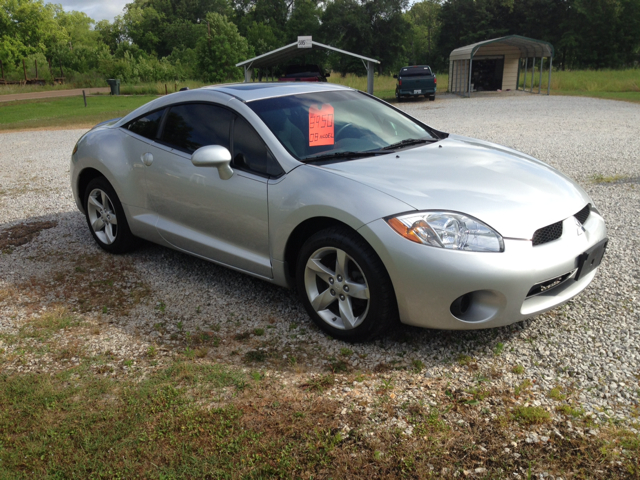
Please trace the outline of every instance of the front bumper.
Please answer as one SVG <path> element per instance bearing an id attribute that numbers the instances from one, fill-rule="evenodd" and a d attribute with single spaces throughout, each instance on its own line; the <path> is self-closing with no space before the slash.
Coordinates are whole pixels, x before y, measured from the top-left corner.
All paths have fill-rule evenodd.
<path id="1" fill-rule="evenodd" d="M 472 252 L 449 250 L 410 242 L 393 231 L 383 218 L 362 227 L 359 232 L 374 248 L 387 268 L 396 294 L 401 321 L 406 324 L 437 329 L 462 330 L 490 328 L 511 324 L 550 310 L 566 302 L 586 288 L 596 275 L 596 269 L 576 281 L 577 257 L 606 237 L 606 227 L 603 219 L 596 211 L 592 211 L 579 235 L 573 216 L 565 220 L 563 235 L 557 240 L 533 247 L 531 241 L 504 238 L 505 251 L 500 253 Z M 535 296 L 528 296 L 533 285 L 570 273 L 569 278 L 561 284 Z M 471 300 L 470 313 L 459 317 L 452 314 L 451 305 L 458 298 L 469 293 Z"/>

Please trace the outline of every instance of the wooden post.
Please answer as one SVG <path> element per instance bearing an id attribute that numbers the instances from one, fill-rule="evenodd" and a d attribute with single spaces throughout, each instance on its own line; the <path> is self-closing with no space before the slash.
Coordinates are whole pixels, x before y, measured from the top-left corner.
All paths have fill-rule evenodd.
<path id="1" fill-rule="evenodd" d="M 24 74 L 25 82 L 27 81 L 27 77 L 25 61 L 24 58 L 22 62 L 23 64 L 23 70 Z"/>
<path id="2" fill-rule="evenodd" d="M 166 83 L 165 85 L 165 95 L 167 95 L 168 94 L 167 85 Z"/>
<path id="3" fill-rule="evenodd" d="M 175 83 L 174 86 L 174 92 L 177 92 L 177 83 Z"/>
<path id="4" fill-rule="evenodd" d="M 86 98 L 85 90 L 83 90 L 83 96 L 85 108 L 87 107 L 87 103 Z"/>

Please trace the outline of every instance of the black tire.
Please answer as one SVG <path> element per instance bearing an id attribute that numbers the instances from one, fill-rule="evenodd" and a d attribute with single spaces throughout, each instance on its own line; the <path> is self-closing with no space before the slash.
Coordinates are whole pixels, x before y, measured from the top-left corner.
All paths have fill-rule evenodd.
<path id="1" fill-rule="evenodd" d="M 431 101 L 435 101 L 435 94 L 431 95 L 429 97 L 430 102 Z"/>
<path id="2" fill-rule="evenodd" d="M 133 250 L 138 244 L 138 240 L 131 232 L 121 203 L 115 191 L 109 182 L 103 177 L 99 177 L 90 181 L 85 190 L 83 200 L 85 215 L 89 229 L 94 239 L 99 246 L 106 251 L 116 254 L 126 253 Z M 102 207 L 105 202 L 107 207 L 100 209 L 95 205 L 89 203 L 92 193 Z M 114 212 L 117 224 L 107 225 L 111 223 L 102 219 L 112 218 Z M 100 217 L 100 228 L 94 228 L 91 221 L 95 222 L 96 217 Z M 99 191 L 106 195 L 106 203 L 103 197 Z"/>
<path id="3" fill-rule="evenodd" d="M 296 283 L 299 295 L 309 315 L 319 328 L 335 338 L 351 342 L 364 342 L 380 335 L 398 322 L 398 310 L 394 290 L 388 274 L 382 262 L 368 243 L 356 233 L 344 227 L 332 227 L 312 235 L 304 244 L 299 252 L 296 267 Z M 332 265 L 335 275 L 326 281 L 319 277 L 327 272 L 319 273 L 307 267 L 308 262 L 316 262 L 321 258 L 328 265 Z M 356 326 L 345 327 L 346 322 L 342 319 L 343 308 L 347 308 Z M 311 303 L 324 295 L 328 303 L 318 312 Z M 338 251 L 346 253 L 343 270 L 338 268 Z M 368 300 L 361 298 L 362 292 L 356 293 L 363 286 L 367 286 Z M 344 271 L 344 278 L 341 279 L 340 271 Z M 333 249 L 336 256 L 331 257 Z"/>

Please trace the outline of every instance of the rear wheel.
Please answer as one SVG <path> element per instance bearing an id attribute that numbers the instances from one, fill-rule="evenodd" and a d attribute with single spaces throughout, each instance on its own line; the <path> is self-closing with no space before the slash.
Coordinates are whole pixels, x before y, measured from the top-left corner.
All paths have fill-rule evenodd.
<path id="1" fill-rule="evenodd" d="M 99 246 L 110 253 L 125 253 L 134 249 L 138 241 L 131 232 L 120 201 L 112 186 L 104 177 L 98 177 L 89 182 L 85 191 L 84 201 L 85 213 L 89 228 L 94 239 Z"/>
<path id="2" fill-rule="evenodd" d="M 298 258 L 296 277 L 297 287 L 305 308 L 318 327 L 334 337 L 353 342 L 365 341 L 379 335 L 396 322 L 398 317 L 395 296 L 391 282 L 384 266 L 371 247 L 358 235 L 344 228 L 335 227 L 321 231 L 309 238 L 300 251 Z"/>
<path id="3" fill-rule="evenodd" d="M 435 99 L 435 94 L 433 94 L 429 96 L 429 100 L 432 101 L 436 100 Z"/>

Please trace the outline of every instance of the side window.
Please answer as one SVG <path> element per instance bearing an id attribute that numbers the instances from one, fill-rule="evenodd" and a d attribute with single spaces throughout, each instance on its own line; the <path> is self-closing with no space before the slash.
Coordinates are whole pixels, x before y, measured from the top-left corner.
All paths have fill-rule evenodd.
<path id="1" fill-rule="evenodd" d="M 166 119 L 161 138 L 162 142 L 187 153 L 192 153 L 200 147 L 208 145 L 220 145 L 230 149 L 229 135 L 233 114 L 226 109 L 209 104 L 185 104 L 171 108 Z"/>
<path id="2" fill-rule="evenodd" d="M 275 177 L 279 176 L 284 172 L 281 167 L 269 151 L 265 143 L 255 130 L 251 127 L 247 121 L 240 117 L 236 117 L 234 124 L 233 139 L 233 158 L 232 165 L 236 168 L 252 171 L 256 173 Z"/>
<path id="3" fill-rule="evenodd" d="M 158 131 L 165 109 L 161 109 L 139 118 L 127 124 L 126 128 L 130 131 L 149 139 L 153 140 L 156 138 Z"/>

